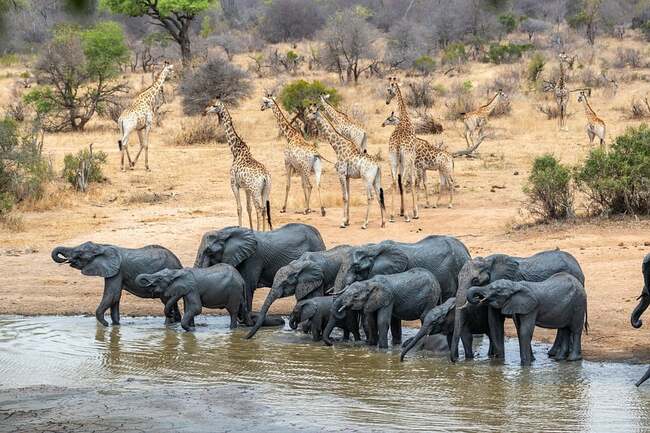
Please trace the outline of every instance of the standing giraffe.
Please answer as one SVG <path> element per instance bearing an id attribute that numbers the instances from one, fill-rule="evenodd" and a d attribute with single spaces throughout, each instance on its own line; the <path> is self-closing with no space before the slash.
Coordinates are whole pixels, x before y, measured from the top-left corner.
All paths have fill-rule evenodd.
<path id="1" fill-rule="evenodd" d="M 265 231 L 267 220 L 270 231 L 273 229 L 271 221 L 269 196 L 271 189 L 271 177 L 269 172 L 262 163 L 254 159 L 247 144 L 240 138 L 234 128 L 230 114 L 221 100 L 216 100 L 205 109 L 205 114 L 215 113 L 226 134 L 227 141 L 233 156 L 233 161 L 230 171 L 230 185 L 236 200 L 238 219 L 238 225 L 242 227 L 242 210 L 240 194 L 240 188 L 244 189 L 246 195 L 247 209 L 251 230 L 253 229 L 252 218 L 251 199 L 255 207 L 257 219 L 257 230 L 260 230 L 260 217 L 262 221 L 262 227 Z"/>
<path id="2" fill-rule="evenodd" d="M 320 96 L 321 105 L 326 115 L 339 133 L 349 140 L 356 144 L 361 151 L 367 151 L 367 133 L 361 126 L 346 114 L 336 109 L 328 101 L 330 96 L 328 93 Z"/>
<path id="3" fill-rule="evenodd" d="M 416 137 L 416 187 L 419 182 L 424 190 L 426 203 L 425 207 L 438 207 L 442 194 L 443 188 L 446 187 L 449 193 L 449 200 L 448 207 L 453 208 L 454 180 L 453 176 L 454 166 L 453 156 L 444 147 L 442 143 L 436 144 L 432 144 L 422 138 Z M 440 187 L 436 203 L 432 206 L 430 205 L 427 184 L 427 170 L 438 170 L 440 179 Z M 389 125 L 399 125 L 400 119 L 392 113 L 382 124 L 382 128 Z"/>
<path id="4" fill-rule="evenodd" d="M 261 110 L 271 109 L 281 130 L 287 141 L 284 152 L 285 161 L 286 185 L 284 204 L 281 211 L 282 213 L 286 212 L 287 203 L 290 190 L 292 173 L 296 172 L 301 178 L 305 201 L 305 209 L 304 213 L 308 214 L 311 210 L 309 206 L 312 187 L 309 178 L 312 172 L 314 175 L 321 212 L 322 217 L 326 214 L 321 197 L 320 188 L 322 168 L 322 157 L 319 153 L 316 145 L 305 140 L 301 133 L 292 126 L 290 124 L 283 112 L 272 96 L 262 98 Z"/>
<path id="5" fill-rule="evenodd" d="M 150 171 L 148 163 L 148 145 L 149 135 L 153 122 L 154 115 L 161 104 L 162 99 L 163 86 L 166 79 L 173 73 L 173 65 L 166 63 L 153 84 L 138 94 L 132 103 L 127 109 L 123 111 L 118 120 L 118 126 L 121 134 L 121 138 L 118 142 L 118 146 L 121 153 L 121 170 L 125 171 L 124 162 L 124 154 L 126 154 L 130 168 L 134 168 L 143 149 L 145 152 L 145 169 Z M 139 138 L 140 148 L 135 158 L 132 162 L 128 150 L 128 145 L 129 135 L 136 129 Z"/>
<path id="6" fill-rule="evenodd" d="M 482 129 L 487 123 L 489 117 L 499 104 L 503 100 L 507 98 L 504 92 L 500 88 L 489 102 L 475 110 L 464 114 L 462 119 L 465 127 L 465 137 L 468 149 L 474 145 L 474 138 Z"/>
<path id="7" fill-rule="evenodd" d="M 381 228 L 385 227 L 385 219 L 384 215 L 385 207 L 383 190 L 381 186 L 381 169 L 378 159 L 358 149 L 355 144 L 340 134 L 319 110 L 317 105 L 313 104 L 308 107 L 306 117 L 317 124 L 320 134 L 325 137 L 335 151 L 337 158 L 335 166 L 341 184 L 343 199 L 343 220 L 340 226 L 342 228 L 349 226 L 350 214 L 350 179 L 363 179 L 366 187 L 367 197 L 367 206 L 365 219 L 361 229 L 366 229 L 368 225 L 370 206 L 373 196 L 373 189 L 376 194 L 381 214 Z"/>
<path id="8" fill-rule="evenodd" d="M 546 92 L 553 91 L 558 109 L 558 127 L 560 131 L 566 131 L 568 130 L 566 122 L 568 111 L 567 111 L 570 98 L 570 91 L 567 87 L 567 69 L 572 69 L 577 56 L 569 57 L 563 50 L 558 56 L 559 60 L 560 74 L 558 81 L 545 81 L 543 89 Z"/>
<path id="9" fill-rule="evenodd" d="M 389 77 L 389 84 L 387 90 L 387 95 L 386 104 L 389 105 L 393 98 L 397 96 L 400 115 L 400 121 L 391 135 L 389 139 L 389 158 L 393 183 L 391 197 L 391 210 L 389 221 L 394 223 L 394 196 L 397 189 L 399 189 L 400 197 L 400 215 L 404 215 L 406 223 L 411 220 L 405 210 L 403 188 L 402 182 L 406 174 L 411 185 L 415 185 L 415 180 L 416 140 L 415 129 L 409 117 L 406 105 L 403 99 L 399 85 L 396 77 Z M 415 192 L 415 188 L 412 188 L 413 219 L 419 219 L 418 208 Z"/>
<path id="10" fill-rule="evenodd" d="M 596 136 L 600 139 L 600 148 L 606 149 L 605 144 L 605 137 L 606 129 L 605 122 L 598 117 L 590 105 L 587 98 L 590 93 L 590 89 L 586 90 L 580 90 L 578 98 L 578 102 L 583 104 L 587 120 L 586 131 L 590 141 L 590 145 L 593 145 L 593 141 Z"/>

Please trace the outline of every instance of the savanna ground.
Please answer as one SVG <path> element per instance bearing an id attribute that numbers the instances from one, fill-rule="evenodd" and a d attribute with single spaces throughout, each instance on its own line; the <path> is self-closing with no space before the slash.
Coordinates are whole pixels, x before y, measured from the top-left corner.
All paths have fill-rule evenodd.
<path id="1" fill-rule="evenodd" d="M 380 229 L 378 208 L 373 202 L 369 229 L 360 229 L 365 208 L 365 197 L 359 181 L 353 181 L 351 227 L 339 229 L 342 213 L 339 183 L 330 164 L 326 164 L 322 189 L 327 215 L 294 213 L 304 207 L 299 179 L 294 179 L 288 213 L 279 213 L 285 189 L 283 144 L 271 112 L 260 112 L 260 101 L 266 89 L 277 87 L 276 78 L 254 79 L 254 94 L 231 111 L 237 131 L 251 147 L 253 154 L 272 171 L 273 185 L 271 200 L 273 224 L 277 227 L 293 221 L 316 225 L 329 248 L 344 243 L 356 244 L 392 239 L 411 242 L 430 234 L 453 234 L 466 244 L 474 257 L 499 252 L 523 256 L 558 247 L 575 255 L 586 273 L 586 286 L 589 296 L 589 333 L 582 342 L 586 359 L 650 359 L 647 329 L 634 330 L 628 320 L 642 286 L 641 259 L 650 249 L 650 220 L 628 217 L 621 219 L 582 219 L 564 224 L 528 225 L 531 220 L 522 210 L 525 196 L 522 190 L 534 158 L 549 151 L 566 163 L 575 164 L 589 153 L 584 114 L 573 96 L 569 107 L 568 132 L 559 132 L 555 123 L 537 110 L 541 96 L 521 91 L 511 94 L 512 114 L 489 121 L 494 134 L 479 147 L 480 159 L 457 158 L 455 164 L 456 191 L 455 208 L 420 209 L 420 219 L 407 223 L 399 220 Z M 95 149 L 108 153 L 108 164 L 103 168 L 109 182 L 93 186 L 88 194 L 75 193 L 60 180 L 49 186 L 46 200 L 22 206 L 23 229 L 16 231 L 0 226 L 0 314 L 92 314 L 102 294 L 103 280 L 83 276 L 76 270 L 53 263 L 49 252 L 54 245 L 75 245 L 88 240 L 131 247 L 155 243 L 171 248 L 186 266 L 193 263 L 200 237 L 205 231 L 237 224 L 236 210 L 228 178 L 231 156 L 226 144 L 178 146 L 173 139 L 186 119 L 177 96 L 166 108 L 170 110 L 161 126 L 153 129 L 150 140 L 150 172 L 145 172 L 142 159 L 134 171 L 120 172 L 116 127 L 111 121 L 95 118 L 84 133 L 46 134 L 44 151 L 50 155 L 55 169 L 60 173 L 64 154 L 75 152 L 93 142 Z M 371 153 L 381 151 L 385 157 L 392 127 L 381 128 L 381 123 L 396 106 L 386 107 L 384 96 L 385 80 L 361 80 L 358 86 L 339 86 L 336 75 L 302 70 L 297 77 L 319 79 L 338 88 L 342 95 L 344 108 L 356 104 L 364 109 Z M 618 108 L 628 105 L 633 95 L 644 96 L 650 86 L 645 80 L 621 81 L 615 98 L 596 88 L 590 103 L 607 124 L 609 139 L 640 123 L 627 118 Z M 514 68 L 526 68 L 524 62 L 513 65 L 467 64 L 459 77 L 436 75 L 434 82 L 450 87 L 453 82 L 470 80 L 477 88 Z M 437 101 L 432 110 L 446 128 L 442 136 L 426 138 L 445 141 L 450 150 L 465 148 L 460 122 L 444 121 L 442 101 Z M 124 293 L 120 312 L 125 315 L 161 315 L 161 304 Z M 15 67 L 0 70 L 0 103 L 6 104 L 16 76 L 25 68 Z M 643 45 L 639 40 L 599 39 L 600 52 L 614 53 L 616 46 Z M 386 159 L 382 166 L 386 202 L 390 205 L 390 173 Z M 273 312 L 288 313 L 293 305 L 292 297 L 275 303 Z M 334 151 L 324 142 L 320 148 L 326 159 L 335 160 Z M 266 294 L 266 288 L 256 291 L 255 304 L 258 308 Z M 535 337 L 548 340 L 552 334 L 538 328 Z M 142 77 L 135 75 L 129 77 L 137 89 Z M 235 60 L 245 65 L 247 56 L 237 56 Z M 132 149 L 138 148 L 135 134 L 131 138 Z M 316 208 L 316 194 L 312 194 L 312 208 Z M 214 117 L 205 117 L 204 122 L 216 122 Z M 621 74 L 633 74 L 634 70 L 623 70 Z"/>

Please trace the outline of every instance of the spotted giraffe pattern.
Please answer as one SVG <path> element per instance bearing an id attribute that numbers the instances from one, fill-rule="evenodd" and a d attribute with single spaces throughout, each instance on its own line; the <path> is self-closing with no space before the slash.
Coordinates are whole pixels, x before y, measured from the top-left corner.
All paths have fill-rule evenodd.
<path id="1" fill-rule="evenodd" d="M 489 117 L 503 99 L 507 98 L 501 89 L 499 89 L 489 102 L 475 110 L 464 114 L 462 119 L 465 127 L 465 137 L 468 149 L 474 145 L 474 137 L 487 123 Z"/>
<path id="2" fill-rule="evenodd" d="M 236 200 L 239 227 L 242 226 L 242 210 L 240 194 L 240 189 L 244 189 L 246 195 L 247 209 L 251 229 L 253 229 L 251 199 L 256 210 L 257 224 L 256 230 L 260 230 L 260 225 L 265 231 L 267 220 L 270 231 L 272 228 L 269 199 L 271 190 L 271 176 L 265 166 L 253 157 L 247 144 L 240 138 L 235 129 L 229 112 L 221 101 L 217 100 L 205 109 L 206 114 L 213 113 L 217 115 L 226 135 L 228 145 L 233 156 L 233 160 L 230 171 L 230 185 Z M 260 217 L 263 223 L 260 224 Z"/>
<path id="3" fill-rule="evenodd" d="M 393 183 L 391 193 L 391 210 L 389 221 L 394 222 L 394 195 L 399 188 L 400 198 L 400 215 L 405 216 L 405 221 L 409 222 L 410 218 L 405 211 L 403 188 L 402 182 L 404 178 L 414 185 L 415 181 L 416 140 L 415 129 L 410 120 L 405 102 L 402 96 L 401 90 L 396 77 L 390 77 L 387 92 L 386 104 L 389 105 L 393 98 L 397 97 L 398 103 L 400 122 L 394 130 L 389 139 L 389 158 Z M 415 194 L 415 189 L 411 189 L 413 212 L 413 219 L 419 218 L 417 200 Z"/>
<path id="4" fill-rule="evenodd" d="M 138 94 L 130 106 L 122 112 L 118 120 L 118 125 L 121 135 L 121 139 L 117 141 L 121 154 L 121 170 L 124 171 L 124 160 L 125 152 L 127 157 L 130 168 L 134 168 L 140 155 L 143 150 L 145 151 L 145 168 L 149 171 L 148 156 L 149 134 L 152 127 L 155 113 L 164 100 L 163 95 L 163 87 L 164 83 L 173 72 L 173 65 L 167 63 L 158 75 L 153 84 Z M 134 160 L 132 162 L 128 149 L 128 144 L 129 136 L 134 130 L 137 131 L 140 144 L 140 148 Z"/>
<path id="5" fill-rule="evenodd" d="M 588 102 L 588 92 L 584 91 L 579 91 L 578 102 L 583 104 L 587 120 L 586 131 L 590 141 L 590 145 L 593 145 L 593 141 L 596 136 L 599 138 L 601 148 L 605 148 L 605 142 L 606 126 L 604 121 L 598 117 Z"/>
<path id="6" fill-rule="evenodd" d="M 262 101 L 261 111 L 271 109 L 275 117 L 279 127 L 287 142 L 284 151 L 284 155 L 286 178 L 286 185 L 284 203 L 281 212 L 286 212 L 287 204 L 291 183 L 291 178 L 294 173 L 298 174 L 302 181 L 303 192 L 305 197 L 305 214 L 310 213 L 310 199 L 312 187 L 310 180 L 310 174 L 314 174 L 318 198 L 322 216 L 325 216 L 325 211 L 321 197 L 320 188 L 322 169 L 322 158 L 316 145 L 305 140 L 301 133 L 291 125 L 282 111 L 274 99 L 270 97 L 264 97 Z"/>
<path id="7" fill-rule="evenodd" d="M 328 94 L 320 96 L 320 99 L 323 111 L 328 118 L 339 133 L 357 145 L 358 148 L 362 151 L 367 151 L 367 134 L 363 127 L 356 122 L 346 114 L 338 110 L 328 103 L 329 96 Z"/>
<path id="8" fill-rule="evenodd" d="M 416 137 L 416 186 L 421 184 L 425 193 L 426 207 L 431 207 L 428 194 L 426 172 L 429 170 L 438 170 L 440 178 L 440 188 L 436 202 L 432 207 L 437 207 L 441 197 L 444 186 L 449 190 L 449 201 L 448 206 L 450 209 L 453 205 L 454 181 L 453 173 L 454 169 L 454 162 L 452 154 L 447 151 L 443 143 L 432 144 L 422 138 Z M 382 126 L 395 125 L 399 125 L 400 119 L 392 113 L 382 124 Z"/>
<path id="9" fill-rule="evenodd" d="M 307 109 L 307 118 L 315 122 L 318 127 L 320 136 L 324 137 L 332 147 L 337 157 L 335 168 L 341 184 L 343 199 L 343 220 L 340 226 L 342 228 L 349 226 L 350 216 L 349 210 L 350 206 L 350 179 L 362 179 L 365 184 L 367 195 L 367 206 L 363 229 L 367 229 L 369 218 L 370 205 L 373 198 L 373 189 L 376 194 L 381 214 L 381 228 L 385 226 L 385 210 L 383 190 L 381 186 L 381 170 L 378 158 L 372 156 L 358 149 L 356 145 L 341 135 L 320 111 L 318 106 L 314 104 Z"/>

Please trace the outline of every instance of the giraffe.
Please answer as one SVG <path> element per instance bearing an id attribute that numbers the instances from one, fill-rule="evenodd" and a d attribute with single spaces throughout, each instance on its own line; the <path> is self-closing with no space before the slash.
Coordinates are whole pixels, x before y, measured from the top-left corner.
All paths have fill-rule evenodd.
<path id="1" fill-rule="evenodd" d="M 240 138 L 234 128 L 230 113 L 221 101 L 217 99 L 205 109 L 204 114 L 215 113 L 226 134 L 227 141 L 233 157 L 233 161 L 230 171 L 230 185 L 236 200 L 238 219 L 238 225 L 242 227 L 242 210 L 240 194 L 240 189 L 244 189 L 246 195 L 247 209 L 251 230 L 253 229 L 251 199 L 256 209 L 257 223 L 257 230 L 260 230 L 260 217 L 262 221 L 262 229 L 266 230 L 267 221 L 270 230 L 273 230 L 271 219 L 269 198 L 271 189 L 271 177 L 269 172 L 263 164 L 254 159 L 247 144 Z"/>
<path id="2" fill-rule="evenodd" d="M 572 69 L 577 56 L 569 57 L 563 50 L 558 56 L 559 60 L 560 74 L 558 81 L 549 81 L 545 82 L 543 90 L 546 92 L 553 91 L 558 109 L 558 129 L 561 131 L 566 131 L 568 130 L 566 122 L 570 91 L 567 87 L 566 83 L 567 75 L 567 68 Z"/>
<path id="3" fill-rule="evenodd" d="M 477 132 L 480 132 L 483 127 L 487 124 L 488 118 L 502 100 L 506 100 L 508 98 L 500 88 L 489 102 L 475 110 L 467 113 L 464 113 L 462 118 L 465 129 L 465 137 L 468 148 L 472 147 L 474 141 L 474 137 Z"/>
<path id="4" fill-rule="evenodd" d="M 399 189 L 400 197 L 400 215 L 404 216 L 406 222 L 411 221 L 408 215 L 405 211 L 402 180 L 406 174 L 411 185 L 415 185 L 415 177 L 416 141 L 415 129 L 410 120 L 405 102 L 404 102 L 399 85 L 396 77 L 389 77 L 389 84 L 387 90 L 387 94 L 386 105 L 389 105 L 393 98 L 397 96 L 400 121 L 389 138 L 389 158 L 393 183 L 391 197 L 391 210 L 389 221 L 394 223 L 394 196 L 397 189 Z M 413 212 L 413 219 L 419 219 L 417 202 L 415 194 L 415 188 L 411 189 Z"/>
<path id="5" fill-rule="evenodd" d="M 434 208 L 438 207 L 442 194 L 443 187 L 447 188 L 449 192 L 449 200 L 448 207 L 453 208 L 454 180 L 453 174 L 454 168 L 454 162 L 452 154 L 446 150 L 442 143 L 432 144 L 422 138 L 416 137 L 416 184 L 422 185 L 425 194 L 426 208 L 432 207 Z M 432 206 L 430 205 L 427 184 L 427 170 L 438 170 L 440 178 L 440 187 L 436 203 Z M 391 115 L 382 123 L 382 127 L 399 124 L 400 120 L 392 111 Z"/>
<path id="6" fill-rule="evenodd" d="M 583 104 L 587 120 L 586 131 L 590 141 L 590 145 L 593 145 L 593 141 L 596 136 L 600 139 L 600 147 L 606 150 L 605 139 L 606 127 L 604 121 L 598 117 L 591 107 L 587 99 L 590 94 L 590 89 L 586 90 L 580 90 L 578 98 L 578 102 Z"/>
<path id="7" fill-rule="evenodd" d="M 121 138 L 118 142 L 118 146 L 121 153 L 121 170 L 125 171 L 124 162 L 124 158 L 125 152 L 128 159 L 129 166 L 133 169 L 143 149 L 145 152 L 145 167 L 148 172 L 150 169 L 148 163 L 148 147 L 149 133 L 152 127 L 154 114 L 161 104 L 163 88 L 164 83 L 173 72 L 173 65 L 166 63 L 151 86 L 139 93 L 129 107 L 123 111 L 118 120 L 118 126 L 121 134 Z M 140 148 L 134 160 L 131 160 L 128 149 L 128 142 L 129 136 L 134 130 L 137 131 L 140 144 Z"/>
<path id="8" fill-rule="evenodd" d="M 291 125 L 282 111 L 273 98 L 269 95 L 262 99 L 261 111 L 271 109 L 281 130 L 287 141 L 287 145 L 284 151 L 286 179 L 286 185 L 284 203 L 281 212 L 286 212 L 287 203 L 291 184 L 291 178 L 294 172 L 302 178 L 302 184 L 305 201 L 305 209 L 304 213 L 308 214 L 311 210 L 309 206 L 312 187 L 309 178 L 312 172 L 314 175 L 318 198 L 322 216 L 326 216 L 326 212 L 322 202 L 320 190 L 323 157 L 320 154 L 316 145 L 305 140 L 301 133 Z"/>
<path id="9" fill-rule="evenodd" d="M 367 133 L 361 126 L 346 114 L 336 109 L 328 102 L 330 95 L 328 94 L 324 94 L 320 96 L 320 102 L 325 114 L 329 119 L 339 133 L 349 140 L 356 144 L 361 151 L 367 151 Z"/>
<path id="10" fill-rule="evenodd" d="M 385 228 L 385 209 L 383 188 L 381 186 L 381 169 L 378 159 L 358 149 L 355 144 L 337 132 L 331 123 L 319 110 L 319 105 L 313 104 L 308 107 L 306 117 L 315 122 L 321 135 L 327 139 L 337 156 L 335 167 L 341 185 L 343 198 L 343 220 L 340 226 L 342 228 L 349 226 L 350 214 L 350 179 L 362 179 L 365 183 L 367 195 L 367 205 L 365 219 L 361 229 L 366 229 L 368 225 L 370 206 L 373 196 L 373 189 L 376 194 L 381 214 L 381 227 Z"/>

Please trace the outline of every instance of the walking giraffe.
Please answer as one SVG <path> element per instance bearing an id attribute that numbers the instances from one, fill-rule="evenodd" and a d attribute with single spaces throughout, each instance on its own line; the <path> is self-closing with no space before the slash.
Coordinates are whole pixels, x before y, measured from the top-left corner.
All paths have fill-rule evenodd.
<path id="1" fill-rule="evenodd" d="M 468 149 L 474 145 L 474 137 L 476 133 L 481 131 L 483 127 L 487 124 L 489 117 L 502 100 L 508 99 L 505 94 L 500 88 L 489 102 L 475 110 L 467 113 L 464 113 L 462 118 L 465 129 L 465 137 Z"/>
<path id="2" fill-rule="evenodd" d="M 432 144 L 422 138 L 416 137 L 416 187 L 419 182 L 424 190 L 426 203 L 425 207 L 438 207 L 442 195 L 443 187 L 447 187 L 449 194 L 449 200 L 448 207 L 453 208 L 454 180 L 453 176 L 454 166 L 453 156 L 444 147 L 442 143 L 436 144 Z M 427 170 L 438 170 L 440 179 L 440 187 L 436 203 L 432 206 L 430 205 L 427 184 Z M 382 123 L 382 127 L 390 125 L 398 126 L 401 120 L 392 112 L 390 116 Z"/>
<path id="3" fill-rule="evenodd" d="M 373 189 L 376 194 L 381 214 L 381 228 L 385 227 L 385 213 L 384 194 L 381 185 L 381 169 L 378 159 L 358 149 L 356 145 L 336 131 L 332 124 L 319 110 L 317 105 L 313 104 L 308 107 L 306 117 L 316 123 L 320 133 L 329 142 L 336 154 L 337 158 L 335 168 L 338 175 L 342 190 L 343 202 L 343 220 L 340 226 L 342 228 L 349 226 L 350 214 L 350 179 L 364 179 L 367 195 L 367 205 L 365 219 L 361 229 L 366 229 L 368 225 L 370 206 L 373 196 Z"/>
<path id="4" fill-rule="evenodd" d="M 590 141 L 590 145 L 593 145 L 593 141 L 596 136 L 600 139 L 600 147 L 606 150 L 605 141 L 606 128 L 605 123 L 602 119 L 599 118 L 591 107 L 587 99 L 590 94 L 590 90 L 579 90 L 578 102 L 583 104 L 587 120 L 586 131 Z"/>
<path id="5" fill-rule="evenodd" d="M 267 220 L 270 231 L 273 229 L 271 221 L 269 196 L 271 189 L 271 177 L 269 172 L 263 164 L 254 159 L 247 144 L 240 138 L 234 128 L 230 114 L 222 102 L 217 99 L 205 109 L 205 114 L 216 113 L 220 123 L 224 129 L 229 147 L 233 156 L 233 160 L 230 171 L 230 185 L 236 200 L 238 219 L 238 225 L 242 227 L 242 210 L 240 194 L 240 188 L 244 189 L 246 195 L 247 209 L 251 230 L 253 229 L 251 199 L 256 209 L 257 223 L 256 229 L 260 231 L 260 217 L 262 221 L 262 229 L 266 230 Z"/>
<path id="6" fill-rule="evenodd" d="M 326 212 L 322 202 L 320 188 L 322 169 L 322 158 L 316 145 L 305 140 L 301 133 L 291 125 L 282 111 L 273 98 L 269 96 L 262 98 L 261 110 L 271 109 L 281 130 L 287 141 L 284 151 L 286 179 L 286 185 L 284 203 L 281 212 L 286 212 L 287 204 L 291 183 L 291 178 L 294 172 L 301 177 L 304 196 L 305 198 L 305 214 L 311 213 L 310 204 L 310 199 L 312 187 L 309 178 L 312 172 L 314 175 L 318 198 L 322 216 L 325 216 Z"/>
<path id="7" fill-rule="evenodd" d="M 390 77 L 387 92 L 386 104 L 389 105 L 393 98 L 397 96 L 398 102 L 400 121 L 391 135 L 389 139 L 389 158 L 393 183 L 392 182 L 391 203 L 391 212 L 389 218 L 389 222 L 394 222 L 394 196 L 397 189 L 399 189 L 400 197 L 400 215 L 405 217 L 406 222 L 411 221 L 405 210 L 404 198 L 402 181 L 406 175 L 412 186 L 415 185 L 415 177 L 416 141 L 415 129 L 413 125 L 410 121 L 406 105 L 403 99 L 399 85 L 396 77 Z M 415 188 L 412 188 L 413 219 L 419 218 L 417 201 L 415 194 Z"/>
<path id="8" fill-rule="evenodd" d="M 367 133 L 362 127 L 346 114 L 338 110 L 328 102 L 330 96 L 328 93 L 320 96 L 321 104 L 324 112 L 338 132 L 346 138 L 356 144 L 361 151 L 367 151 Z"/>
<path id="9" fill-rule="evenodd" d="M 161 104 L 164 83 L 173 72 L 173 65 L 166 63 L 151 86 L 139 93 L 129 107 L 123 111 L 118 120 L 118 126 L 121 134 L 121 138 L 118 142 L 118 146 L 121 153 L 121 170 L 125 171 L 124 162 L 125 152 L 128 159 L 129 167 L 134 168 L 143 149 L 145 152 L 145 166 L 146 170 L 150 170 L 148 163 L 148 155 L 149 133 L 152 127 L 155 113 Z M 134 130 L 137 131 L 140 147 L 134 161 L 131 160 L 128 149 L 128 144 L 129 136 Z"/>

